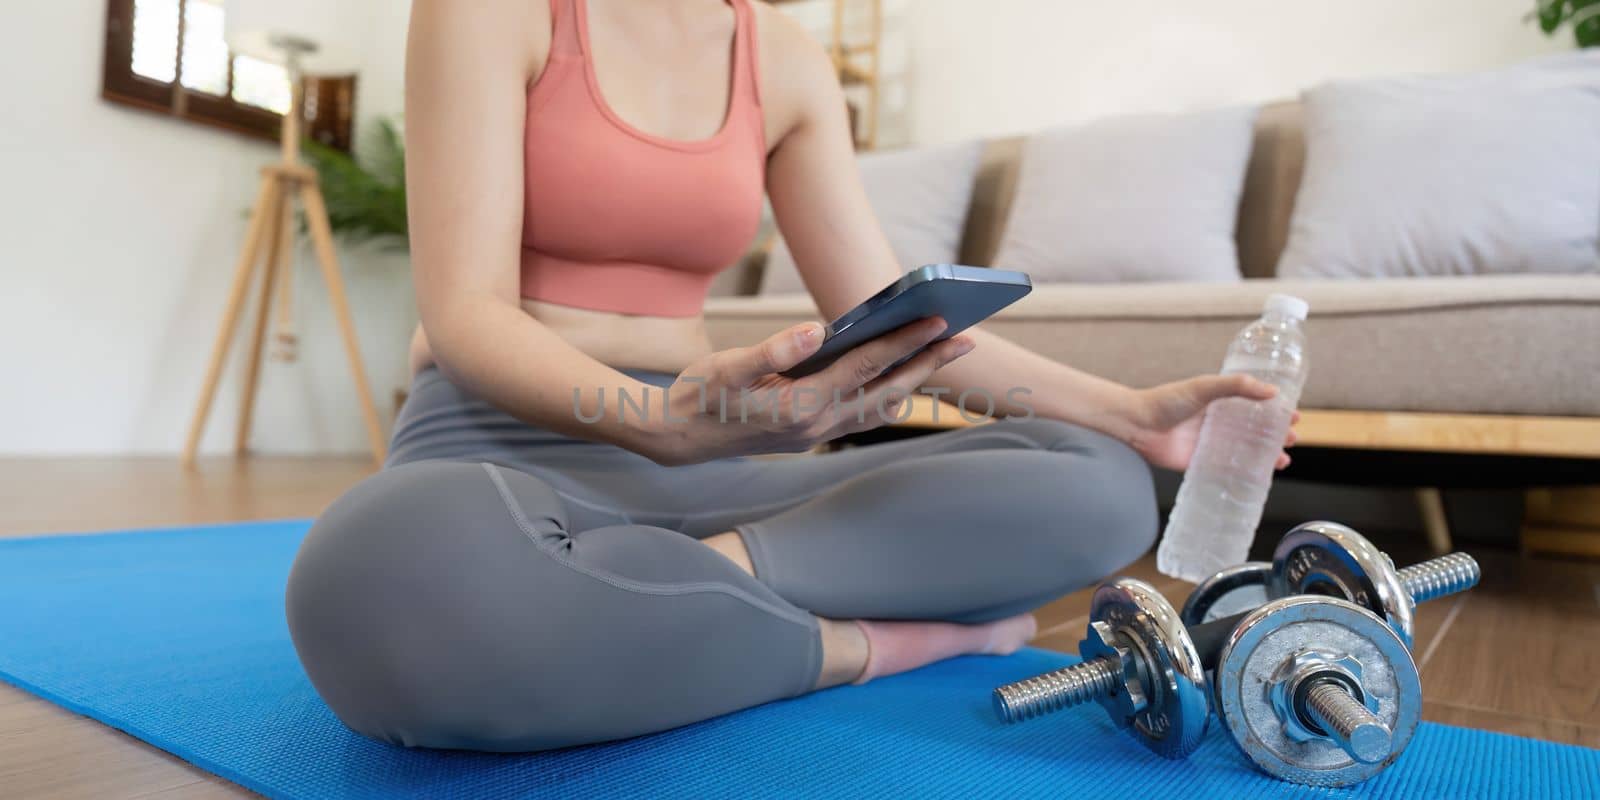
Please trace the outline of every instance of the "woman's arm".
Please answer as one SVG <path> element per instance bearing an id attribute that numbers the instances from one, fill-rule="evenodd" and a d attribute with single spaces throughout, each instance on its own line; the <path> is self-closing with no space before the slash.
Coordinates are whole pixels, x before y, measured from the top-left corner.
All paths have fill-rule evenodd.
<path id="1" fill-rule="evenodd" d="M 764 86 L 772 114 L 785 128 L 769 159 L 767 188 L 777 220 L 807 287 L 825 318 L 834 319 L 903 274 L 870 206 L 857 168 L 844 97 L 829 57 L 797 27 L 776 22 L 782 15 L 770 14 L 772 33 L 763 39 Z M 1241 376 L 1205 376 L 1139 391 L 1054 361 L 980 328 L 968 331 L 976 345 L 971 355 L 940 369 L 928 384 L 957 395 L 971 389 L 992 397 L 999 415 L 1032 414 L 1063 420 L 1106 433 L 1133 446 L 1158 465 L 1182 469 L 1188 462 L 1201 413 L 1211 400 L 1231 396 L 1266 398 L 1276 391 L 1270 385 Z M 1026 395 L 1010 395 L 1017 386 L 1027 390 Z"/>
<path id="2" fill-rule="evenodd" d="M 524 198 L 523 142 L 526 87 L 547 57 L 551 25 L 545 4 L 536 0 L 486 0 L 466 8 L 449 0 L 414 0 L 407 57 L 407 173 L 412 253 L 418 305 L 435 362 L 451 379 L 524 421 L 576 437 L 616 444 L 663 463 L 685 463 L 728 455 L 802 449 L 845 433 L 877 426 L 877 416 L 856 423 L 829 403 L 800 403 L 798 397 L 829 398 L 863 388 L 873 400 L 922 385 L 936 369 L 963 355 L 968 343 L 960 336 L 923 350 L 943 325 L 911 326 L 861 346 L 821 373 L 794 381 L 775 375 L 801 362 L 820 346 L 820 326 L 810 323 L 781 332 L 757 345 L 709 354 L 686 367 L 662 408 L 652 408 L 646 419 L 615 412 L 595 416 L 588 399 L 596 388 L 610 387 L 606 411 L 616 407 L 616 388 L 626 388 L 634 399 L 661 394 L 587 356 L 521 310 L 518 281 Z M 770 411 L 730 420 L 705 399 L 727 396 L 742 401 L 749 392 L 773 399 Z M 889 375 L 878 377 L 871 364 L 893 363 L 920 350 L 924 351 Z M 585 397 L 584 420 L 574 411 L 574 390 Z"/>
<path id="3" fill-rule="evenodd" d="M 849 130 L 845 101 L 829 58 L 802 33 L 773 25 L 783 36 L 766 49 L 775 55 L 764 62 L 787 67 L 763 72 L 774 77 L 767 82 L 791 125 L 769 158 L 768 191 L 779 225 L 800 269 L 803 280 L 825 318 L 835 318 L 903 274 L 872 210 L 861 182 Z M 937 372 L 932 383 L 956 393 L 969 389 L 987 390 L 1000 406 L 998 413 L 1019 414 L 1027 410 L 1007 402 L 1007 391 L 1025 378 L 1032 393 L 1027 399 L 1034 412 L 1124 437 L 1121 416 L 1133 402 L 1131 389 L 1058 363 L 978 328 L 970 332 L 976 344 L 972 355 Z"/>
<path id="4" fill-rule="evenodd" d="M 606 414 L 601 421 L 586 425 L 573 412 L 574 388 L 590 399 L 597 387 L 625 387 L 638 398 L 644 385 L 580 352 L 520 308 L 519 265 L 524 193 L 523 142 L 527 86 L 542 66 L 549 48 L 551 21 L 546 3 L 526 0 L 488 0 L 466 6 L 446 0 L 415 0 L 412 7 L 406 69 L 407 180 L 411 250 L 419 311 L 435 361 L 449 378 L 524 421 L 574 436 L 616 444 L 642 452 L 649 450 L 645 432 Z"/>

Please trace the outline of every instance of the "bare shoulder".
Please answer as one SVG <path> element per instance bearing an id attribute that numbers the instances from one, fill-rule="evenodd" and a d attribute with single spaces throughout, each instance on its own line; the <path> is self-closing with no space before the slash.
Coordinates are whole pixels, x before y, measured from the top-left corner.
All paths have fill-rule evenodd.
<path id="1" fill-rule="evenodd" d="M 840 88 L 829 54 L 797 20 L 763 2 L 751 2 L 756 22 L 761 95 L 770 126 L 775 126 L 775 140 L 802 123 L 815 109 L 839 102 Z"/>
<path id="2" fill-rule="evenodd" d="M 550 45 L 552 21 L 549 4 L 543 0 L 480 0 L 467 4 L 452 0 L 412 0 L 408 47 L 413 51 L 423 47 L 442 50 L 474 62 L 517 63 L 530 77 L 543 65 Z"/>

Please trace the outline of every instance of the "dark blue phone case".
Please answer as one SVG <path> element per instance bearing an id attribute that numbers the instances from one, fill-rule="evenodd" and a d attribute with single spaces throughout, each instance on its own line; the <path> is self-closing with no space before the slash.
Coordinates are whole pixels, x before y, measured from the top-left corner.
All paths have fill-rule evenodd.
<path id="1" fill-rule="evenodd" d="M 791 378 L 803 377 L 824 369 L 849 350 L 910 323 L 930 317 L 943 317 L 948 327 L 935 341 L 947 339 L 990 316 L 1029 293 L 1032 287 L 1030 278 L 1022 272 L 948 264 L 934 264 L 913 270 L 828 325 L 824 342 L 816 353 L 782 374 Z M 913 353 L 890 367 L 886 373 L 917 354 Z"/>

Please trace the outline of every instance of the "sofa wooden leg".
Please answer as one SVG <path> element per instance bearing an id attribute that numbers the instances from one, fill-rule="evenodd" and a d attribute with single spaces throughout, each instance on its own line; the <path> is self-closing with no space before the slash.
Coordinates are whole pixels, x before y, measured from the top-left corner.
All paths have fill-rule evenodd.
<path id="1" fill-rule="evenodd" d="M 1548 489 L 1532 489 L 1527 492 L 1522 533 L 1522 547 L 1526 553 L 1592 558 L 1600 558 L 1600 487 L 1569 487 Z"/>
<path id="2" fill-rule="evenodd" d="M 1453 551 L 1453 542 L 1443 501 L 1442 492 L 1437 488 L 1428 487 L 1415 489 L 1415 498 L 1422 521 L 1425 534 L 1430 550 L 1437 556 Z"/>

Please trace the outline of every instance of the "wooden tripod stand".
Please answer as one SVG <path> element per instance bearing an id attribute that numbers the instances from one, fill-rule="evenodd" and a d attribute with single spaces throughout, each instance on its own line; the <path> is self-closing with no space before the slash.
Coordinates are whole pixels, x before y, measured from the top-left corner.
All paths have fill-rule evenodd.
<path id="1" fill-rule="evenodd" d="M 315 170 L 299 162 L 299 130 L 300 84 L 297 78 L 292 84 L 291 110 L 285 114 L 281 162 L 262 169 L 261 185 L 247 230 L 220 328 L 214 343 L 203 387 L 183 451 L 183 465 L 192 467 L 247 293 L 252 283 L 258 262 L 265 262 L 259 291 L 258 312 L 247 353 L 248 360 L 235 441 L 235 454 L 241 454 L 247 449 L 267 324 L 281 263 L 292 246 L 294 235 L 293 202 L 298 194 L 320 268 L 342 336 L 375 461 L 381 466 L 386 454 L 385 438 L 365 371 L 336 254 L 327 212 Z"/>

